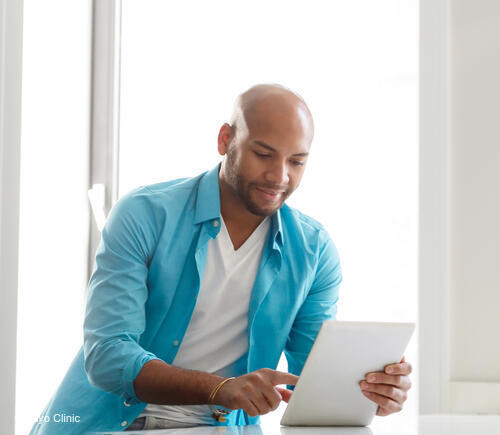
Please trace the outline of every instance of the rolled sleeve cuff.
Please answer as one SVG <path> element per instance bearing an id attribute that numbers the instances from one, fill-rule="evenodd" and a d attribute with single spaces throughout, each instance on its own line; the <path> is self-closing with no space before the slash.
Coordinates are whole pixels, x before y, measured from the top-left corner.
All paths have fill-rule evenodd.
<path id="1" fill-rule="evenodd" d="M 122 379 L 124 390 L 123 396 L 128 404 L 135 404 L 143 402 L 136 396 L 133 382 L 141 370 L 144 364 L 151 360 L 155 359 L 162 360 L 152 353 L 148 352 L 145 352 L 140 355 L 130 360 L 125 367 L 123 373 L 123 379 Z"/>

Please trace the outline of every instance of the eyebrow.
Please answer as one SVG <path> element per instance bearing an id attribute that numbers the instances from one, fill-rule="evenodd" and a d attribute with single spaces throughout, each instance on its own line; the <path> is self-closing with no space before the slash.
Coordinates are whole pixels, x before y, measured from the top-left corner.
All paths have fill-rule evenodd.
<path id="1" fill-rule="evenodd" d="M 276 152 L 276 149 L 275 149 L 269 145 L 261 141 L 257 140 L 255 140 L 254 143 L 270 151 L 275 152 Z M 308 156 L 309 153 L 307 152 L 303 153 L 297 153 L 292 155 L 292 156 L 297 157 L 304 157 Z"/>

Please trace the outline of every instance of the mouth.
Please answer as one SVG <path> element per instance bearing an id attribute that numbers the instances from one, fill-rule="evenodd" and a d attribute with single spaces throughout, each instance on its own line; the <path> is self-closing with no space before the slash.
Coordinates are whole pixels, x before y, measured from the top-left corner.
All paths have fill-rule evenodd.
<path id="1" fill-rule="evenodd" d="M 256 188 L 256 189 L 262 198 L 268 201 L 275 201 L 279 199 L 282 195 L 285 192 L 281 191 L 275 190 L 257 187 Z"/>

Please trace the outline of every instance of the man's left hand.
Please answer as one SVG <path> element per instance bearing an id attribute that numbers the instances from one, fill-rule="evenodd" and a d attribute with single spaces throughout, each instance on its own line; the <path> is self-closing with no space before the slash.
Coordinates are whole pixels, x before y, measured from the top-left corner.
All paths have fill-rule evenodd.
<path id="1" fill-rule="evenodd" d="M 403 404 L 407 398 L 407 393 L 411 386 L 411 382 L 408 376 L 412 371 L 412 367 L 410 363 L 405 362 L 404 355 L 400 363 L 387 365 L 384 369 L 384 372 L 373 372 L 367 373 L 364 380 L 360 382 L 361 391 L 366 397 L 379 405 L 376 415 L 381 416 L 386 416 L 396 412 L 400 412 L 403 408 Z"/>

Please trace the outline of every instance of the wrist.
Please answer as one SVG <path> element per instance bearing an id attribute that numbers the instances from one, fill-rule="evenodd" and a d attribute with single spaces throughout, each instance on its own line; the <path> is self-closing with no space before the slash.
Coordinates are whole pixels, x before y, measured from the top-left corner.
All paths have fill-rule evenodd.
<path id="1" fill-rule="evenodd" d="M 226 409 L 220 408 L 216 408 L 215 404 L 217 403 L 225 407 L 224 401 L 219 393 L 220 390 L 228 383 L 235 379 L 234 377 L 224 379 L 217 384 L 211 393 L 208 399 L 208 403 L 212 411 L 212 418 L 219 422 L 226 422 L 226 415 L 231 412 Z M 217 398 L 218 394 L 220 396 Z"/>
<path id="2" fill-rule="evenodd" d="M 201 403 L 209 404 L 209 400 L 210 396 L 214 390 L 221 382 L 225 380 L 225 377 L 210 374 L 206 380 L 204 384 L 202 389 L 200 389 L 200 395 Z"/>
<path id="3" fill-rule="evenodd" d="M 229 382 L 235 379 L 235 377 L 230 377 L 228 378 L 222 379 L 214 388 L 211 392 L 207 402 L 211 405 L 217 404 L 215 403 L 223 404 L 221 398 L 220 390 Z"/>

